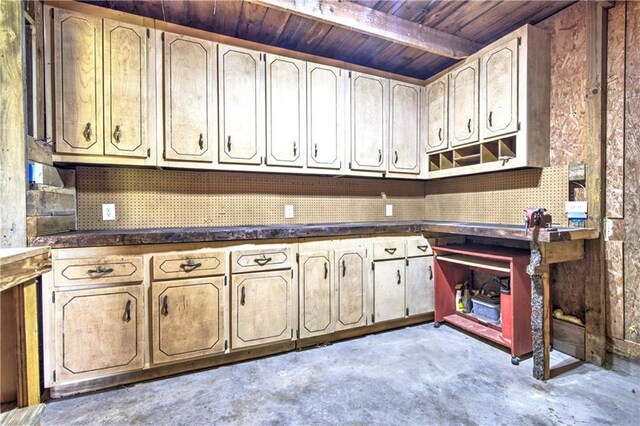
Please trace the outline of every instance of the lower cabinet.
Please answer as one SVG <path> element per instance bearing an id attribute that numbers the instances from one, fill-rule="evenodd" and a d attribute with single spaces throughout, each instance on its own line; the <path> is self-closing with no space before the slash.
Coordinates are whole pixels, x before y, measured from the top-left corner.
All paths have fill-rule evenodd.
<path id="1" fill-rule="evenodd" d="M 56 366 L 55 371 L 55 382 L 63 382 L 143 369 L 144 361 L 143 328 L 143 287 L 139 285 L 131 285 L 85 290 L 61 291 L 55 293 Z"/>
<path id="2" fill-rule="evenodd" d="M 422 314 L 434 311 L 434 273 L 433 256 L 422 256 L 407 259 L 406 281 L 406 312 L 407 316 Z"/>
<path id="3" fill-rule="evenodd" d="M 302 338 L 331 333 L 335 328 L 333 309 L 334 287 L 332 254 L 329 250 L 311 253 L 301 253 L 299 259 L 300 267 L 299 271 L 300 315 L 299 331 Z"/>
<path id="4" fill-rule="evenodd" d="M 335 330 L 341 330 L 363 326 L 368 324 L 367 294 L 367 290 L 369 286 L 369 270 L 365 248 L 352 248 L 354 249 L 339 250 L 335 251 L 335 302 Z"/>
<path id="5" fill-rule="evenodd" d="M 153 282 L 151 286 L 151 309 L 153 332 L 153 363 L 161 363 L 223 352 L 225 348 L 224 329 L 224 277 L 212 277 L 208 278 L 178 280 L 163 282 Z"/>
<path id="6" fill-rule="evenodd" d="M 281 271 L 270 271 L 253 273 L 237 274 L 232 275 L 231 296 L 232 311 L 231 316 L 231 346 L 235 349 L 283 341 L 291 340 L 293 331 L 291 325 L 291 269 Z"/>
<path id="7" fill-rule="evenodd" d="M 375 322 L 379 322 L 401 318 L 405 316 L 405 259 L 379 261 L 374 263 L 374 306 Z"/>

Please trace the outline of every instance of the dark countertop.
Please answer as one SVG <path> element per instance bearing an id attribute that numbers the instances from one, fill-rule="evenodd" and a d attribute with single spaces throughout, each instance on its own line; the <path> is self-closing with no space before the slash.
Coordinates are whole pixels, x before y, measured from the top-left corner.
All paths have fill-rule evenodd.
<path id="1" fill-rule="evenodd" d="M 119 230 L 77 231 L 44 236 L 33 237 L 29 239 L 29 246 L 49 246 L 53 248 L 69 248 L 132 245 L 222 241 L 280 239 L 374 234 L 431 232 L 436 233 L 455 234 L 532 241 L 532 234 L 524 235 L 523 225 L 510 225 L 433 221 L 387 221 L 377 222 L 287 225 L 235 226 L 199 228 L 166 228 Z M 538 242 L 550 242 L 598 238 L 598 230 L 586 228 L 560 228 L 556 231 L 541 231 L 537 237 Z"/>

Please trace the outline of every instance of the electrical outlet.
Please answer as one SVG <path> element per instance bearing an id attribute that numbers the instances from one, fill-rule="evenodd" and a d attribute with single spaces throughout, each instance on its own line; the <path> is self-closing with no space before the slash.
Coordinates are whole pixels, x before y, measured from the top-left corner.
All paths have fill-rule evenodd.
<path id="1" fill-rule="evenodd" d="M 102 204 L 103 221 L 112 220 L 116 220 L 116 213 L 115 204 Z"/>
<path id="2" fill-rule="evenodd" d="M 393 205 L 391 204 L 387 204 L 386 207 L 386 216 L 388 217 L 392 217 L 393 215 Z"/>
<path id="3" fill-rule="evenodd" d="M 42 184 L 43 182 L 43 165 L 38 163 L 32 163 L 30 162 L 28 166 L 29 176 L 29 182 L 38 184 Z"/>
<path id="4" fill-rule="evenodd" d="M 294 218 L 294 206 L 292 205 L 285 205 L 284 207 L 284 211 L 285 219 L 290 219 Z"/>

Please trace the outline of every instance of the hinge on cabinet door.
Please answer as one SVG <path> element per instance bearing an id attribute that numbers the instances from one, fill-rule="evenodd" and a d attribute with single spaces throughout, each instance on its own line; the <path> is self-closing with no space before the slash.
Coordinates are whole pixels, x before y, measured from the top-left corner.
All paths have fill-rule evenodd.
<path id="1" fill-rule="evenodd" d="M 372 270 L 375 270 L 375 262 L 372 262 L 371 265 Z"/>
<path id="2" fill-rule="evenodd" d="M 147 38 L 150 38 L 150 29 L 147 28 L 146 30 L 146 34 Z"/>
<path id="3" fill-rule="evenodd" d="M 161 34 L 161 39 L 164 43 L 165 39 L 165 34 L 163 31 Z"/>
<path id="4" fill-rule="evenodd" d="M 298 329 L 296 332 L 296 338 L 299 339 L 300 339 L 300 332 Z"/>
<path id="5" fill-rule="evenodd" d="M 406 308 L 406 315 L 408 318 L 409 314 L 409 308 Z"/>
<path id="6" fill-rule="evenodd" d="M 53 370 L 53 381 L 55 382 L 57 377 L 56 376 L 56 370 Z"/>
<path id="7" fill-rule="evenodd" d="M 519 37 L 517 39 L 517 44 L 520 45 L 522 44 L 522 39 L 523 38 Z"/>
<path id="8" fill-rule="evenodd" d="M 52 7 L 50 10 L 50 17 L 53 18 L 54 16 L 54 10 Z"/>
<path id="9" fill-rule="evenodd" d="M 372 324 L 375 323 L 375 317 L 373 313 L 371 315 L 371 322 Z"/>
<path id="10" fill-rule="evenodd" d="M 224 342 L 224 350 L 226 351 L 228 348 L 228 342 L 226 339 Z"/>
<path id="11" fill-rule="evenodd" d="M 521 122 L 518 122 L 517 126 L 517 130 L 520 131 L 521 129 Z"/>
<path id="12" fill-rule="evenodd" d="M 227 286 L 227 277 L 225 274 L 224 279 L 224 286 Z"/>
<path id="13" fill-rule="evenodd" d="M 291 329 L 291 339 L 293 339 L 293 329 Z"/>
<path id="14" fill-rule="evenodd" d="M 352 163 L 350 160 L 349 165 L 349 169 L 353 168 L 352 167 Z"/>
<path id="15" fill-rule="evenodd" d="M 291 269 L 291 278 L 295 277 L 294 276 L 293 269 Z"/>
<path id="16" fill-rule="evenodd" d="M 296 253 L 296 263 L 299 263 L 299 253 Z"/>
<path id="17" fill-rule="evenodd" d="M 348 76 L 350 79 L 352 75 L 351 71 L 350 70 Z"/>
<path id="18" fill-rule="evenodd" d="M 409 258 L 406 258 L 406 266 L 409 266 Z"/>
<path id="19" fill-rule="evenodd" d="M 52 303 L 55 303 L 55 292 L 52 292 Z"/>
<path id="20" fill-rule="evenodd" d="M 151 150 L 149 147 L 147 150 L 147 157 L 150 158 L 151 156 Z"/>
<path id="21" fill-rule="evenodd" d="M 163 159 L 167 160 L 166 159 L 166 150 L 163 150 Z"/>

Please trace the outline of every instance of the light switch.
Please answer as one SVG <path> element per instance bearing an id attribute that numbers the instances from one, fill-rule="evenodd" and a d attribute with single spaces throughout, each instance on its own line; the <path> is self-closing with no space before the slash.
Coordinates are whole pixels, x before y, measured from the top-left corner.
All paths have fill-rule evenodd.
<path id="1" fill-rule="evenodd" d="M 290 219 L 294 218 L 294 206 L 292 205 L 285 205 L 284 208 L 284 214 L 286 219 Z"/>
<path id="2" fill-rule="evenodd" d="M 116 213 L 115 204 L 102 204 L 103 221 L 112 220 L 116 220 Z"/>
<path id="3" fill-rule="evenodd" d="M 388 217 L 392 217 L 393 215 L 393 205 L 391 204 L 387 204 L 386 207 L 386 216 Z"/>

